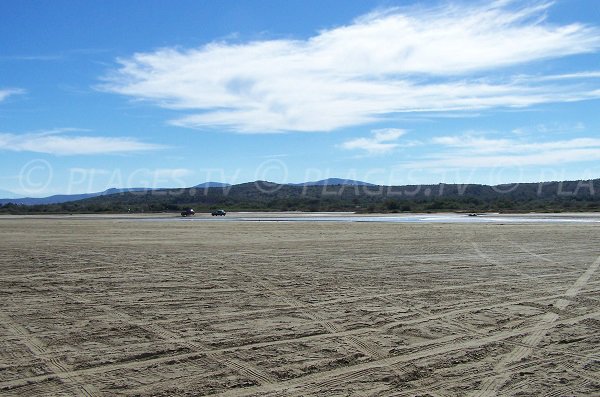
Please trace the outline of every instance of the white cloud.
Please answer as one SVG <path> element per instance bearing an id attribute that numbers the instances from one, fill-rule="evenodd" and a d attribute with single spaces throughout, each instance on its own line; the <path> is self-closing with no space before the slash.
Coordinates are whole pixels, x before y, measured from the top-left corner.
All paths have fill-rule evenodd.
<path id="1" fill-rule="evenodd" d="M 581 72 L 565 74 L 556 75 L 552 75 L 540 77 L 540 80 L 554 80 L 577 79 L 600 78 L 600 71 L 587 71 L 585 72 Z"/>
<path id="2" fill-rule="evenodd" d="M 170 122 L 178 126 L 197 128 L 218 127 L 244 133 L 288 131 L 323 131 L 376 121 L 398 112 L 471 110 L 495 107 L 522 107 L 549 102 L 574 101 L 600 97 L 597 85 L 569 85 L 563 82 L 523 81 L 509 77 L 497 78 L 502 67 L 596 51 L 600 48 L 600 32 L 595 28 L 576 23 L 559 25 L 547 23 L 543 16 L 549 4 L 534 3 L 524 7 L 518 2 L 497 1 L 487 5 L 452 5 L 430 9 L 394 9 L 364 16 L 347 25 L 322 31 L 307 40 L 268 40 L 237 44 L 214 42 L 195 49 L 164 48 L 153 52 L 140 53 L 119 60 L 120 67 L 106 77 L 101 89 L 152 102 L 162 107 L 186 112 Z"/>
<path id="3" fill-rule="evenodd" d="M 371 155 L 382 154 L 387 153 L 401 145 L 396 141 L 407 132 L 401 129 L 386 128 L 388 129 L 377 129 L 371 131 L 372 136 L 368 138 L 358 138 L 346 141 L 339 146 L 342 148 L 348 150 L 362 150 Z"/>
<path id="4" fill-rule="evenodd" d="M 528 152 L 552 149 L 568 149 L 581 148 L 600 147 L 600 138 L 576 138 L 568 140 L 553 141 L 547 142 L 530 142 L 521 140 L 507 139 L 492 139 L 469 135 L 464 135 L 460 136 L 448 136 L 436 137 L 432 139 L 432 143 L 442 145 L 467 149 L 471 152 L 503 152 L 507 151 L 516 152 Z"/>
<path id="5" fill-rule="evenodd" d="M 165 146 L 142 142 L 134 138 L 124 137 L 70 136 L 72 135 L 63 135 L 63 129 L 48 131 L 22 134 L 4 133 L 0 133 L 0 151 L 4 150 L 21 152 L 24 151 L 53 154 L 58 155 L 78 155 L 105 154 L 128 153 L 161 149 Z M 65 129 L 68 131 L 73 131 L 73 129 Z"/>
<path id="6" fill-rule="evenodd" d="M 25 93 L 25 91 L 21 89 L 13 88 L 6 88 L 4 89 L 0 89 L 0 102 L 1 102 L 10 96 L 15 95 L 21 94 Z"/>
<path id="7" fill-rule="evenodd" d="M 531 127 L 520 127 L 516 128 L 511 131 L 514 134 L 519 136 L 530 135 L 541 135 L 546 136 L 550 134 L 569 134 L 586 130 L 586 125 L 582 122 L 569 123 L 561 122 L 554 122 L 552 123 L 541 123 L 535 126 Z"/>
<path id="8" fill-rule="evenodd" d="M 423 159 L 402 164 L 402 168 L 478 168 L 517 167 L 555 165 L 600 160 L 600 138 L 589 138 L 585 137 L 566 140 L 536 142 L 519 139 L 491 139 L 481 136 L 466 135 L 457 136 L 447 136 L 432 138 L 431 144 L 442 146 L 442 150 L 434 152 Z"/>
<path id="9" fill-rule="evenodd" d="M 552 150 L 534 153 L 524 154 L 507 154 L 491 156 L 476 156 L 463 154 L 461 155 L 449 156 L 436 159 L 412 162 L 404 164 L 402 168 L 486 168 L 509 167 L 519 167 L 553 165 L 600 160 L 600 148 L 592 148 L 590 149 L 580 149 Z"/>

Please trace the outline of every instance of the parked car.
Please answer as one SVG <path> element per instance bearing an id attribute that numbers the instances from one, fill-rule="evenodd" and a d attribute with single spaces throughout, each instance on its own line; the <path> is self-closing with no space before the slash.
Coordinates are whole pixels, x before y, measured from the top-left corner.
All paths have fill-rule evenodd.
<path id="1" fill-rule="evenodd" d="M 216 210 L 211 213 L 213 217 L 214 216 L 225 216 L 226 214 L 226 212 L 222 209 L 218 209 L 220 210 Z"/>
<path id="2" fill-rule="evenodd" d="M 184 217 L 191 216 L 195 215 L 195 211 L 193 209 L 189 208 L 181 212 L 181 216 Z"/>

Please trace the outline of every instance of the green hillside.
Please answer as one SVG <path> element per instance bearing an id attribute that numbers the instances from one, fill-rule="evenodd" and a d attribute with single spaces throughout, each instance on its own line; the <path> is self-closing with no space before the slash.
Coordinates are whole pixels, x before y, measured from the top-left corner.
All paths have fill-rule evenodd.
<path id="1" fill-rule="evenodd" d="M 219 208 L 224 208 L 230 211 L 239 210 L 268 211 L 355 211 L 359 212 L 442 211 L 499 211 L 503 212 L 522 211 L 600 211 L 600 179 L 590 181 L 573 181 L 490 186 L 484 185 L 456 185 L 448 184 L 409 186 L 351 186 L 347 185 L 309 186 L 282 185 L 260 181 L 225 187 L 193 188 L 124 192 L 65 203 L 31 206 L 8 204 L 0 207 L 0 213 L 78 213 L 179 211 L 185 208 L 192 207 L 198 212 Z"/>

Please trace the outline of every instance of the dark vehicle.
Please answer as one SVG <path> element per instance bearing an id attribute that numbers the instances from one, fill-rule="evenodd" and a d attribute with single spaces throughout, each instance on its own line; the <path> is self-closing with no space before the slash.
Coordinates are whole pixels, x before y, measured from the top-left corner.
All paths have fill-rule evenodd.
<path id="1" fill-rule="evenodd" d="M 226 212 L 224 210 L 220 209 L 218 210 L 216 210 L 212 212 L 212 216 L 225 216 L 226 214 Z"/>
<path id="2" fill-rule="evenodd" d="M 194 210 L 190 208 L 191 209 L 187 209 L 181 212 L 181 216 L 184 217 L 191 216 L 195 215 L 195 211 Z"/>

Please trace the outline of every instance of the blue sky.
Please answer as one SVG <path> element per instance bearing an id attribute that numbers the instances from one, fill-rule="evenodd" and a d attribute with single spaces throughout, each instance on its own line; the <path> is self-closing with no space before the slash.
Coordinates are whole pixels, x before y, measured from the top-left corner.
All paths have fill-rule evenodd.
<path id="1" fill-rule="evenodd" d="M 357 179 L 380 184 L 461 183 L 503 183 L 600 177 L 600 6 L 595 0 L 463 2 L 355 1 L 134 1 L 2 1 L 0 9 L 0 190 L 28 196 L 99 191 L 113 187 L 185 187 L 211 180 L 235 183 L 264 179 L 279 182 L 298 182 L 334 177 Z"/>

